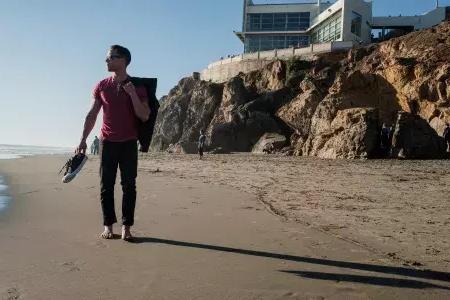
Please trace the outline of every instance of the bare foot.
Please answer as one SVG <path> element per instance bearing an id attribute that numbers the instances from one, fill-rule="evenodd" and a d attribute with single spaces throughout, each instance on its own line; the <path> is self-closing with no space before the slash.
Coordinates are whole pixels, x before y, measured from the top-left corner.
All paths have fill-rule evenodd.
<path id="1" fill-rule="evenodd" d="M 113 237 L 113 227 L 111 226 L 104 226 L 104 230 L 101 235 L 102 238 L 105 239 L 112 239 Z"/>
<path id="2" fill-rule="evenodd" d="M 123 225 L 122 228 L 122 240 L 129 241 L 130 241 L 134 238 L 133 237 L 130 230 L 130 226 L 127 226 Z"/>

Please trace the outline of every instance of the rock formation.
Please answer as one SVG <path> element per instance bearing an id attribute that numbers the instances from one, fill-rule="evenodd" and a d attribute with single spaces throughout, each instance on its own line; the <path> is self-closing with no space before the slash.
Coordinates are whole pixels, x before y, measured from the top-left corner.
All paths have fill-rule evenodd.
<path id="1" fill-rule="evenodd" d="M 163 99 L 151 147 L 152 151 L 164 151 L 171 144 L 183 144 L 196 143 L 200 129 L 206 130 L 208 150 L 218 149 L 222 152 L 241 151 L 252 151 L 261 152 L 260 138 L 267 133 L 284 136 L 294 155 L 314 156 L 325 158 L 377 158 L 380 153 L 380 129 L 383 124 L 394 128 L 392 156 L 410 158 L 443 158 L 445 152 L 441 135 L 446 122 L 450 122 L 450 22 L 445 22 L 433 28 L 413 33 L 378 44 L 355 48 L 345 53 L 334 53 L 319 55 L 307 61 L 298 58 L 287 61 L 275 61 L 260 70 L 237 76 L 220 85 L 189 78 L 184 79 Z"/>

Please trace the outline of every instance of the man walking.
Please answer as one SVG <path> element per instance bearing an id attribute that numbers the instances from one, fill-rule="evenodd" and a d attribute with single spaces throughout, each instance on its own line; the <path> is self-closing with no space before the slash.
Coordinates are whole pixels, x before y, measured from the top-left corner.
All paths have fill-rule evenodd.
<path id="1" fill-rule="evenodd" d="M 450 124 L 448 123 L 446 123 L 446 126 L 444 130 L 443 137 L 445 141 L 446 151 L 450 151 Z"/>
<path id="2" fill-rule="evenodd" d="M 84 128 L 81 140 L 76 153 L 86 153 L 86 140 L 93 128 L 98 114 L 101 108 L 103 109 L 103 121 L 100 138 L 101 144 L 100 158 L 101 196 L 101 202 L 104 230 L 101 235 L 102 238 L 109 239 L 113 238 L 113 224 L 117 222 L 114 204 L 114 188 L 117 170 L 119 167 L 123 194 L 122 205 L 122 239 L 128 241 L 133 238 L 130 229 L 134 224 L 134 217 L 136 198 L 137 156 L 138 119 L 144 122 L 148 120 L 150 112 L 148 104 L 148 97 L 145 87 L 136 87 L 129 81 L 130 77 L 127 73 L 127 67 L 131 61 L 130 51 L 124 47 L 118 45 L 113 45 L 109 49 L 106 60 L 108 71 L 113 73 L 113 75 L 99 82 L 93 90 L 93 104 L 85 119 Z"/>
<path id="3" fill-rule="evenodd" d="M 200 130 L 200 136 L 198 142 L 198 147 L 199 159 L 201 159 L 203 158 L 204 146 L 206 138 L 206 137 L 203 130 Z"/>
<path id="4" fill-rule="evenodd" d="M 94 147 L 94 151 L 93 152 L 94 155 L 98 155 L 99 153 L 100 142 L 97 136 L 95 136 L 93 143 Z"/>

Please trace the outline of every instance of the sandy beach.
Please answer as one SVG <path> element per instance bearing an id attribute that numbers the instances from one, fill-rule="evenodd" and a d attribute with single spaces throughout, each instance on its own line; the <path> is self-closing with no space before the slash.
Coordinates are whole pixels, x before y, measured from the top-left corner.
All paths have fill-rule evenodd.
<path id="1" fill-rule="evenodd" d="M 118 239 L 107 241 L 98 238 L 102 229 L 99 197 L 98 158 L 91 158 L 79 176 L 71 184 L 62 184 L 57 172 L 65 160 L 65 156 L 40 156 L 0 161 L 0 173 L 5 176 L 13 200 L 8 208 L 0 214 L 0 299 L 357 299 L 448 299 L 450 295 L 450 188 L 449 161 L 334 161 L 276 156 L 255 156 L 244 154 L 207 156 L 205 161 L 199 161 L 196 156 L 155 154 L 140 156 L 134 244 Z M 120 215 L 120 186 L 116 186 L 116 210 Z"/>

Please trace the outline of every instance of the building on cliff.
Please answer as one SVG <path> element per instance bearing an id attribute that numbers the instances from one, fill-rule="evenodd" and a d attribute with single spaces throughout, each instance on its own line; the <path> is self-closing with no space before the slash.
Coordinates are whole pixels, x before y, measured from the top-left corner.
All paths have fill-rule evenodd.
<path id="1" fill-rule="evenodd" d="M 382 40 L 391 35 L 397 35 L 434 26 L 446 19 L 450 19 L 450 7 L 439 7 L 438 2 L 434 10 L 419 16 L 398 16 L 376 17 L 372 16 L 372 1 L 366 0 L 339 0 L 325 3 L 320 0 L 310 3 L 260 4 L 256 4 L 251 0 L 244 0 L 242 32 L 234 32 L 244 44 L 244 52 L 247 53 L 289 48 L 293 47 L 298 48 L 307 47 L 311 44 L 316 44 L 340 41 L 367 44 L 374 41 Z M 373 30 L 379 30 L 377 38 L 373 37 Z"/>

